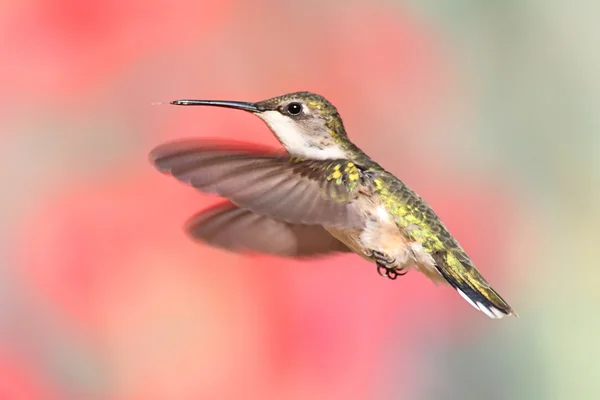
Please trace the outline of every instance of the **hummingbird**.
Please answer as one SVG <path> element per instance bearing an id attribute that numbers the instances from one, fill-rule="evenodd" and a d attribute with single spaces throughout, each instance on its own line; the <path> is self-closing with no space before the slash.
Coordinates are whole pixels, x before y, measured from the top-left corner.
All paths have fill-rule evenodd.
<path id="1" fill-rule="evenodd" d="M 404 183 L 373 160 L 349 139 L 337 108 L 322 96 L 308 92 L 296 92 L 256 102 L 213 100 L 176 100 L 169 103 L 180 106 L 217 106 L 246 111 L 255 115 L 265 122 L 285 150 L 274 150 L 240 142 L 218 142 L 199 139 L 172 142 L 158 146 L 150 152 L 150 161 L 160 172 L 170 175 L 202 192 L 219 195 L 227 200 L 190 218 L 185 229 L 193 239 L 234 252 L 257 252 L 286 257 L 305 258 L 335 253 L 352 252 L 375 264 L 379 274 L 392 280 L 404 275 L 412 267 L 434 281 L 450 284 L 471 306 L 494 319 L 516 314 L 511 307 L 486 281 L 457 241 L 429 205 Z"/>

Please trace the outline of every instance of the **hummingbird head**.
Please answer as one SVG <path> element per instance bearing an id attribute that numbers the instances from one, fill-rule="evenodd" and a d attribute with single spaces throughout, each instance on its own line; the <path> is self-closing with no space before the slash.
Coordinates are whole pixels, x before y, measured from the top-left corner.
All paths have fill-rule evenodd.
<path id="1" fill-rule="evenodd" d="M 204 100 L 178 100 L 170 103 L 177 105 L 209 105 L 239 109 L 251 112 L 263 120 L 286 149 L 293 156 L 312 159 L 333 159 L 345 157 L 344 145 L 346 141 L 346 133 L 340 116 L 337 110 L 331 103 L 321 96 L 310 92 L 296 92 L 253 103 L 248 102 Z"/>

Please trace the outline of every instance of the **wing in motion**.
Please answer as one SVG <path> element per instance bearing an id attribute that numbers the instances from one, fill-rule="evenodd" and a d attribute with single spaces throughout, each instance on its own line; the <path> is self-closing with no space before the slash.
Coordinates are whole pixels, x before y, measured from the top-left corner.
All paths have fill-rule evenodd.
<path id="1" fill-rule="evenodd" d="M 256 214 L 248 210 L 240 208 L 229 202 L 223 202 L 192 217 L 186 224 L 186 230 L 193 239 L 200 240 L 210 245 L 237 252 L 253 251 L 281 256 L 298 258 L 322 255 L 333 252 L 352 252 L 349 248 L 335 238 L 320 225 L 311 225 L 293 224 L 276 220 Z"/>
<path id="2" fill-rule="evenodd" d="M 264 150 L 259 152 L 249 145 L 200 141 L 184 141 L 159 146 L 150 153 L 151 162 L 163 173 L 167 173 L 203 192 L 217 194 L 227 198 L 240 207 L 270 218 L 295 224 L 320 225 L 343 227 L 354 227 L 361 225 L 361 219 L 353 203 L 358 191 L 360 172 L 354 164 L 346 160 L 325 160 L 321 161 L 292 159 L 288 156 Z"/>

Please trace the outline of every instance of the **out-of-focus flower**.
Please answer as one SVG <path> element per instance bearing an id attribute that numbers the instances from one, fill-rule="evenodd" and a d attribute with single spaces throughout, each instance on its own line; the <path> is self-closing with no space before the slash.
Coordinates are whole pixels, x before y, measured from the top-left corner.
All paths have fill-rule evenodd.
<path id="1" fill-rule="evenodd" d="M 40 367 L 35 367 L 26 361 L 24 356 L 12 350 L 4 348 L 0 350 L 0 398 L 14 400 L 48 400 L 59 399 L 54 391 L 49 385 L 44 374 L 40 372 Z"/>
<path id="2" fill-rule="evenodd" d="M 218 26 L 229 11 L 230 1 L 191 1 L 165 2 L 158 0 L 97 1 L 57 0 L 36 0 L 3 4 L 0 19 L 0 45 L 8 56 L 0 67 L 0 85 L 5 93 L 12 93 L 10 98 L 4 96 L 0 101 L 13 103 L 18 102 L 71 101 L 86 91 L 109 84 L 127 69 L 154 53 L 175 46 L 184 45 L 191 39 Z"/>

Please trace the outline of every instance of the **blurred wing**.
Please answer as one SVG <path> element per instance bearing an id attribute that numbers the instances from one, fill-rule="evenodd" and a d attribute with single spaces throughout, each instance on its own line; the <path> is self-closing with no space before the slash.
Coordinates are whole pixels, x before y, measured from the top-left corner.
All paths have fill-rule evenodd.
<path id="1" fill-rule="evenodd" d="M 163 173 L 167 173 L 203 192 L 217 194 L 227 198 L 241 207 L 276 220 L 309 225 L 328 225 L 342 227 L 360 226 L 361 219 L 353 202 L 357 194 L 360 172 L 354 164 L 346 160 L 303 161 L 292 159 L 287 155 L 278 154 L 271 151 L 257 151 L 239 144 L 222 144 L 218 145 L 200 141 L 163 144 L 152 151 L 150 157 L 155 166 Z"/>
<path id="2" fill-rule="evenodd" d="M 330 234 L 321 225 L 311 225 L 293 224 L 275 220 L 253 213 L 248 210 L 240 208 L 229 202 L 225 202 L 202 212 L 192 217 L 186 224 L 186 229 L 189 235 L 194 239 L 202 241 L 210 245 L 236 252 L 251 251 L 289 257 L 307 257 L 321 255 L 334 252 L 350 252 L 351 250 Z"/>

